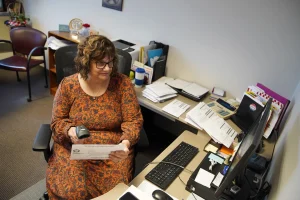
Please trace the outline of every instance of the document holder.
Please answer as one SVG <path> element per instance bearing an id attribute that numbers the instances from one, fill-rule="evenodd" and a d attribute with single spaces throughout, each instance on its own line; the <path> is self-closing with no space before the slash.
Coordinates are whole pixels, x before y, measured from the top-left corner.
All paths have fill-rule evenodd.
<path id="1" fill-rule="evenodd" d="M 195 180 L 199 170 L 201 168 L 215 175 L 215 176 L 220 172 L 221 172 L 225 165 L 223 164 L 216 164 L 212 169 L 212 171 L 209 170 L 209 166 L 211 165 L 211 161 L 210 163 L 209 158 L 210 153 L 207 153 L 207 154 L 205 157 L 193 173 L 190 177 L 187 183 L 186 188 L 187 191 L 192 192 L 205 199 L 213 200 L 217 200 L 217 199 L 214 195 L 216 189 L 212 187 L 210 188 L 209 188 L 198 183 Z"/>
<path id="2" fill-rule="evenodd" d="M 169 48 L 169 45 L 166 45 L 162 43 L 154 41 L 150 41 L 149 45 L 150 44 L 156 44 L 156 49 L 160 49 L 160 47 L 163 51 L 162 54 L 158 60 L 155 63 L 153 67 L 153 76 L 152 81 L 156 81 L 157 80 L 166 74 L 165 73 L 165 72 L 167 60 Z M 149 63 L 148 64 L 150 67 Z"/>
<path id="3" fill-rule="evenodd" d="M 250 97 L 245 94 L 237 111 L 235 115 L 231 116 L 231 119 L 242 131 L 247 132 L 252 125 L 263 110 L 264 107 L 258 103 Z"/>

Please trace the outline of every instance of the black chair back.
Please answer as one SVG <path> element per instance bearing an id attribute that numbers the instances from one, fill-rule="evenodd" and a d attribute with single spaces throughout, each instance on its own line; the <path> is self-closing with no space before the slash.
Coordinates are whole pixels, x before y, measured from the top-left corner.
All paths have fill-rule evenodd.
<path id="1" fill-rule="evenodd" d="M 77 44 L 66 46 L 65 46 L 58 49 L 55 54 L 56 71 L 57 83 L 59 84 L 64 77 L 69 76 L 77 72 L 75 65 L 74 58 L 76 57 L 77 51 Z M 132 61 L 132 57 L 129 53 L 119 49 L 116 49 L 118 58 L 118 72 L 126 75 L 129 76 L 131 68 Z"/>
<path id="2" fill-rule="evenodd" d="M 130 53 L 127 52 L 119 49 L 116 49 L 118 57 L 118 72 L 126 75 L 129 76 L 131 68 L 132 62 L 132 58 L 130 54 Z"/>
<path id="3" fill-rule="evenodd" d="M 73 45 L 65 46 L 58 49 L 55 54 L 56 71 L 57 83 L 59 84 L 63 78 L 71 75 L 76 73 L 77 71 L 75 67 L 74 57 L 75 59 L 77 52 L 77 44 L 75 44 Z"/>

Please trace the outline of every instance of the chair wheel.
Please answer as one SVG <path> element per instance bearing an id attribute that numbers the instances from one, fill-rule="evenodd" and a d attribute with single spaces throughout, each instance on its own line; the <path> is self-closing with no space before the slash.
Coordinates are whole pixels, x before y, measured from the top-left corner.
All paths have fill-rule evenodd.
<path id="1" fill-rule="evenodd" d="M 48 88 L 48 85 L 43 86 L 46 88 Z"/>
<path id="2" fill-rule="evenodd" d="M 28 98 L 27 101 L 30 102 L 33 100 L 30 98 Z"/>
<path id="3" fill-rule="evenodd" d="M 49 200 L 49 197 L 47 192 L 46 191 L 40 199 L 41 200 Z"/>

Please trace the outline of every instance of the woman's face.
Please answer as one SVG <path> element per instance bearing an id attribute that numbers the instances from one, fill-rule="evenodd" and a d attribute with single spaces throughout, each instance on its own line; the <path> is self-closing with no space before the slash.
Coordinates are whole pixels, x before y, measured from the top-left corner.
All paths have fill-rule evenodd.
<path id="1" fill-rule="evenodd" d="M 92 60 L 90 63 L 90 69 L 91 67 L 90 73 L 91 77 L 94 77 L 104 81 L 104 80 L 108 80 L 112 71 L 113 65 L 113 60 L 114 59 L 107 56 L 104 59 L 100 60 Z"/>

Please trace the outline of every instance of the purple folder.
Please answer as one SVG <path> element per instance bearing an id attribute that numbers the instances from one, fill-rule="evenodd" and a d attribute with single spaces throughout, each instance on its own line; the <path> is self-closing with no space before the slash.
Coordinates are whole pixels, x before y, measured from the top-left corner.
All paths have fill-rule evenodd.
<path id="1" fill-rule="evenodd" d="M 275 92 L 268 88 L 262 84 L 261 83 L 257 83 L 257 86 L 262 89 L 264 90 L 264 92 L 283 104 L 284 104 L 284 106 L 278 119 L 275 125 L 274 130 L 275 130 L 279 131 L 279 127 L 283 117 L 289 105 L 290 101 L 284 97 L 283 97 Z"/>
<path id="2" fill-rule="evenodd" d="M 257 86 L 265 91 L 265 93 L 269 95 L 274 98 L 280 102 L 285 105 L 289 100 L 284 97 L 283 97 L 275 92 L 268 88 L 262 84 L 261 83 L 257 83 Z"/>

